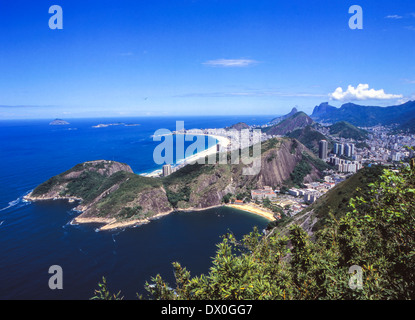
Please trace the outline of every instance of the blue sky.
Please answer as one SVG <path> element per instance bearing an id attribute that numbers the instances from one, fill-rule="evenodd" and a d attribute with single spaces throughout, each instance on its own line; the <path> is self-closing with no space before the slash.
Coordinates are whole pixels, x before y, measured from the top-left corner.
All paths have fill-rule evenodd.
<path id="1" fill-rule="evenodd" d="M 241 115 L 276 115 L 289 112 L 293 106 L 310 114 L 314 106 L 325 101 L 337 106 L 350 101 L 365 105 L 393 105 L 415 98 L 415 1 L 354 0 L 278 1 L 213 0 L 81 1 L 73 0 L 35 1 L 1 0 L 0 5 L 0 119 L 21 118 L 65 118 L 102 116 Z M 49 7 L 56 4 L 63 8 L 63 30 L 51 30 L 48 25 Z M 350 30 L 348 23 L 350 18 L 349 7 L 357 4 L 363 8 L 363 30 Z"/>

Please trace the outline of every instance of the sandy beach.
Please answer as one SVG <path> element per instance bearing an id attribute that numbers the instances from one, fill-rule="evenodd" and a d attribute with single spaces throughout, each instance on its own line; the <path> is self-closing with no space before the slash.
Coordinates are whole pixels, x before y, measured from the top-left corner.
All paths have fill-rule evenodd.
<path id="1" fill-rule="evenodd" d="M 229 204 L 226 206 L 230 207 L 259 215 L 271 221 L 275 221 L 276 220 L 273 213 L 266 211 L 259 207 L 251 204 L 245 204 L 241 205 L 235 204 Z"/>
<path id="2" fill-rule="evenodd" d="M 212 137 L 213 138 L 219 141 L 218 142 L 218 143 L 205 150 L 197 153 L 193 155 L 189 156 L 184 159 L 179 161 L 178 164 L 187 163 L 191 164 L 195 163 L 198 159 L 203 158 L 210 155 L 218 153 L 217 152 L 217 145 L 219 144 L 224 150 L 230 144 L 230 140 L 226 137 L 222 136 L 203 134 L 195 134 L 195 135 Z M 191 135 L 193 134 L 188 134 Z"/>
<path id="3" fill-rule="evenodd" d="M 198 159 L 215 154 L 217 151 L 217 145 L 219 144 L 224 151 L 230 143 L 230 141 L 227 137 L 214 135 L 204 134 L 198 134 L 186 133 L 189 135 L 202 136 L 206 136 L 214 138 L 219 141 L 218 142 L 218 143 L 203 151 L 197 153 L 193 155 L 187 157 L 179 161 L 178 161 L 176 165 L 191 164 L 195 164 Z M 162 171 L 161 169 L 158 169 L 150 173 L 144 174 L 140 174 L 147 177 L 157 177 L 161 175 Z M 183 134 L 181 133 L 173 133 L 176 134 Z M 185 135 L 184 132 L 183 135 Z"/>

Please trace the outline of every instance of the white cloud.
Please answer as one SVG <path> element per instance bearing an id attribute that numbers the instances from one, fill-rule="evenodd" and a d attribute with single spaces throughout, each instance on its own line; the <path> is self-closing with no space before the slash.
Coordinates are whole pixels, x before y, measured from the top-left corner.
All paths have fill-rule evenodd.
<path id="1" fill-rule="evenodd" d="M 219 59 L 215 60 L 210 60 L 202 64 L 210 66 L 215 67 L 244 67 L 252 65 L 258 63 L 258 61 L 247 59 Z"/>
<path id="2" fill-rule="evenodd" d="M 415 94 L 410 95 L 412 96 L 405 97 L 401 99 L 400 98 L 397 102 L 397 104 L 403 104 L 409 101 L 415 101 Z"/>
<path id="3" fill-rule="evenodd" d="M 402 19 L 403 17 L 399 15 L 389 15 L 384 18 L 388 19 Z"/>
<path id="4" fill-rule="evenodd" d="M 359 84 L 356 88 L 350 85 L 348 87 L 346 91 L 345 91 L 339 86 L 333 93 L 329 94 L 329 97 L 334 100 L 342 101 L 346 100 L 350 101 L 357 100 L 369 100 L 367 99 L 376 100 L 381 100 L 398 99 L 403 97 L 403 95 L 391 94 L 386 94 L 383 89 L 376 90 L 374 89 L 369 89 L 369 84 Z"/>
<path id="5" fill-rule="evenodd" d="M 384 18 L 388 19 L 402 19 L 403 17 L 399 15 L 389 15 Z"/>

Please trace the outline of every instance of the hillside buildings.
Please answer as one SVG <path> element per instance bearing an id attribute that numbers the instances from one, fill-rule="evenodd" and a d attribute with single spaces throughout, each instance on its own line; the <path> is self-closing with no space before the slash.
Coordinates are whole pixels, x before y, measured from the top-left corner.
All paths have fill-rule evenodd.
<path id="1" fill-rule="evenodd" d="M 333 149 L 333 153 L 336 155 L 341 156 L 343 155 L 350 158 L 354 155 L 355 155 L 355 144 L 351 143 L 344 143 L 346 144 L 339 143 L 335 143 Z"/>
<path id="2" fill-rule="evenodd" d="M 254 200 L 262 200 L 266 198 L 270 199 L 268 200 L 272 200 L 276 199 L 276 194 L 272 189 L 271 187 L 267 186 L 266 186 L 262 189 L 251 190 L 251 198 Z"/>

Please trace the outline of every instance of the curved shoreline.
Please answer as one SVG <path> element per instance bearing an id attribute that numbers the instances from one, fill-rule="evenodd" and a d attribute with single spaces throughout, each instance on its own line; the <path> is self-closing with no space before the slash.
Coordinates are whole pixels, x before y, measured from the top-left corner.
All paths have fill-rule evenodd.
<path id="1" fill-rule="evenodd" d="M 233 204 L 225 204 L 216 205 L 204 208 L 196 208 L 192 207 L 184 209 L 173 209 L 169 211 L 156 214 L 156 215 L 143 219 L 128 220 L 120 221 L 115 218 L 87 217 L 82 217 L 82 210 L 79 210 L 75 208 L 82 208 L 81 203 L 73 209 L 80 211 L 81 212 L 79 216 L 71 220 L 70 224 L 90 224 L 92 223 L 103 224 L 103 226 L 99 228 L 99 231 L 112 230 L 122 228 L 132 227 L 149 223 L 153 220 L 155 220 L 175 212 L 195 212 L 207 210 L 224 206 L 225 207 L 231 208 L 260 216 L 270 221 L 274 221 L 276 220 L 272 213 L 260 209 L 248 204 L 241 205 Z M 82 199 L 73 197 L 30 197 L 31 193 L 23 197 L 24 200 L 32 202 L 41 201 L 67 200 L 70 203 L 77 201 L 82 201 Z"/>
<path id="2" fill-rule="evenodd" d="M 172 167 L 185 164 L 190 164 L 195 163 L 198 159 L 215 154 L 217 151 L 217 145 L 220 145 L 225 148 L 231 143 L 228 137 L 215 135 L 199 133 L 171 133 L 170 135 L 183 135 L 200 136 L 204 136 L 211 137 L 219 141 L 214 145 L 202 151 L 184 158 L 180 160 L 175 164 Z M 148 173 L 140 173 L 140 175 L 148 177 L 158 177 L 162 173 L 162 169 L 157 169 Z"/>
<path id="3" fill-rule="evenodd" d="M 174 212 L 196 212 L 203 211 L 215 208 L 226 207 L 235 209 L 259 216 L 268 220 L 268 221 L 272 221 L 276 220 L 272 214 L 268 212 L 261 210 L 257 208 L 252 209 L 250 205 L 235 205 L 231 204 L 225 205 L 221 204 L 204 208 L 196 208 L 176 209 L 154 215 L 145 219 L 140 219 L 123 221 L 119 221 L 115 218 L 102 218 L 94 217 L 88 218 L 78 217 L 71 220 L 78 224 L 99 223 L 105 225 L 99 228 L 100 231 L 111 230 L 122 228 L 132 227 L 149 223 L 153 220 L 161 218 L 170 214 Z"/>

